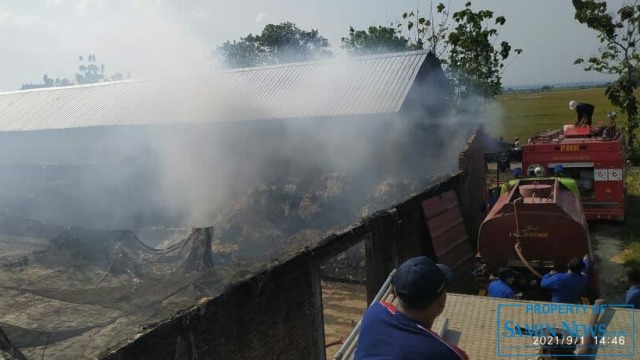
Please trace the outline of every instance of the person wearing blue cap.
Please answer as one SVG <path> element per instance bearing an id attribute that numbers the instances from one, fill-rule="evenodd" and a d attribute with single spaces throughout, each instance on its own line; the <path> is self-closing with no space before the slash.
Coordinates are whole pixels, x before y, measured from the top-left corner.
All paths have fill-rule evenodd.
<path id="1" fill-rule="evenodd" d="M 437 334 L 430 330 L 434 322 L 444 309 L 446 302 L 446 286 L 451 277 L 451 270 L 441 264 L 437 264 L 427 257 L 422 256 L 407 260 L 397 270 L 393 278 L 393 291 L 398 300 L 397 308 L 385 301 L 374 303 L 368 308 L 363 317 L 354 359 L 358 360 L 371 359 L 410 359 L 468 360 L 466 353 L 459 348 L 448 344 Z"/>

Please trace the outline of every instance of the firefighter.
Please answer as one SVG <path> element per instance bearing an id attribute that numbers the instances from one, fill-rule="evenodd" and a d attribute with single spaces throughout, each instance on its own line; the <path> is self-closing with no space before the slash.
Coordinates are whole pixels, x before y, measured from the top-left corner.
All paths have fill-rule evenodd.
<path id="1" fill-rule="evenodd" d="M 522 168 L 518 167 L 513 169 L 513 177 L 516 178 L 520 178 L 522 174 Z"/>
<path id="2" fill-rule="evenodd" d="M 451 277 L 451 271 L 441 264 L 437 264 L 425 256 L 410 259 L 403 263 L 397 270 L 393 278 L 393 291 L 398 300 L 397 308 L 388 302 L 382 301 L 372 304 L 366 311 L 363 317 L 354 359 L 420 359 L 467 360 L 468 356 L 460 349 L 447 343 L 437 334 L 431 331 L 432 324 L 445 308 L 448 282 Z"/>
<path id="3" fill-rule="evenodd" d="M 625 303 L 630 305 L 634 305 L 634 309 L 640 309 L 640 268 L 636 265 L 632 265 L 625 268 L 625 276 L 627 281 L 630 286 L 625 296 Z"/>
<path id="4" fill-rule="evenodd" d="M 559 177 L 563 177 L 564 170 L 563 165 L 558 164 L 554 166 L 554 176 Z"/>
<path id="5" fill-rule="evenodd" d="M 582 260 L 576 257 L 572 258 L 567 264 L 568 270 L 566 273 L 559 273 L 554 270 L 543 276 L 540 284 L 542 288 L 552 289 L 552 302 L 559 303 L 579 303 L 580 297 L 586 288 L 588 280 L 587 272 L 585 270 L 589 265 L 589 260 L 586 254 Z"/>
<path id="6" fill-rule="evenodd" d="M 502 298 L 512 299 L 516 297 L 516 294 L 510 286 L 513 282 L 515 278 L 515 273 L 511 269 L 507 268 L 501 268 L 497 278 L 493 278 L 487 289 L 487 294 L 489 297 Z"/>
<path id="7" fill-rule="evenodd" d="M 572 99 L 569 104 L 570 109 L 576 111 L 577 117 L 576 126 L 582 125 L 591 126 L 592 122 L 592 118 L 594 111 L 594 107 L 592 104 L 584 103 L 579 103 Z"/>
<path id="8" fill-rule="evenodd" d="M 514 159 L 517 161 L 522 161 L 522 148 L 518 137 L 517 136 L 514 140 L 513 151 L 514 149 Z"/>

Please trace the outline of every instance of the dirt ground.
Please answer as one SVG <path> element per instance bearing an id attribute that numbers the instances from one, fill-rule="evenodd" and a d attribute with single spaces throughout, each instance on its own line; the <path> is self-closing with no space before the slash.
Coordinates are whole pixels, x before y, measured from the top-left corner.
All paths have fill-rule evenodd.
<path id="1" fill-rule="evenodd" d="M 325 345 L 346 340 L 349 335 L 362 316 L 367 306 L 366 299 L 366 287 L 362 284 L 346 283 L 322 281 L 323 311 L 325 327 Z M 333 359 L 334 354 L 340 349 L 342 343 L 337 344 L 326 348 L 326 359 Z"/>
<path id="2" fill-rule="evenodd" d="M 624 297 L 627 287 L 623 279 L 623 266 L 622 253 L 624 246 L 622 229 L 621 225 L 614 223 L 589 223 L 592 246 L 599 270 L 601 289 L 601 296 L 608 304 L 617 304 L 624 303 Z"/>

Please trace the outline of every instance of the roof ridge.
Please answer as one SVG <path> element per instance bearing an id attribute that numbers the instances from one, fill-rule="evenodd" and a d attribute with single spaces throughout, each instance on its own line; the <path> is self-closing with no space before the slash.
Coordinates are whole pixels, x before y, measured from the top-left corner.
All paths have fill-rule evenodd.
<path id="1" fill-rule="evenodd" d="M 126 83 L 140 83 L 150 81 L 162 81 L 180 79 L 196 78 L 206 76 L 214 76 L 217 74 L 242 73 L 281 68 L 292 68 L 306 66 L 313 66 L 337 63 L 343 61 L 350 62 L 354 62 L 377 59 L 395 58 L 409 56 L 426 55 L 430 52 L 427 50 L 414 50 L 410 51 L 378 54 L 372 54 L 356 56 L 338 57 L 327 59 L 269 65 L 250 67 L 215 70 L 210 73 L 205 74 L 177 75 L 162 77 L 154 77 L 113 81 L 107 81 L 89 84 L 78 84 L 67 86 L 61 86 L 47 87 L 23 90 L 16 90 L 0 92 L 0 96 L 21 93 L 49 91 L 84 88 L 103 86 Z"/>
<path id="2" fill-rule="evenodd" d="M 239 69 L 222 72 L 120 81 L 64 87 L 46 88 L 0 93 L 0 131 L 23 131 L 61 129 L 100 126 L 133 125 L 155 125 L 173 123 L 207 123 L 217 121 L 256 120 L 350 116 L 399 112 L 407 104 L 412 104 L 410 108 L 421 109 L 425 96 L 410 96 L 411 91 L 426 91 L 414 83 L 425 81 L 424 75 L 418 79 L 418 74 L 434 71 L 433 66 L 425 66 L 430 56 L 425 50 L 385 54 L 378 54 L 327 61 L 280 65 L 273 67 L 256 67 L 250 71 Z"/>

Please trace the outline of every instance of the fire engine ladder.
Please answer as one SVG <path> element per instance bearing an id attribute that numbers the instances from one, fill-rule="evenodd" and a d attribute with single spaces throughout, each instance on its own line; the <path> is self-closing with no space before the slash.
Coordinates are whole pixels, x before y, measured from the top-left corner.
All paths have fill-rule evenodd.
<path id="1" fill-rule="evenodd" d="M 338 352 L 334 355 L 333 360 L 351 360 L 353 359 L 361 325 L 361 319 L 344 342 Z M 387 279 L 369 306 L 370 306 L 382 300 L 390 302 L 393 296 L 391 282 L 396 270 L 395 268 L 389 275 Z M 444 318 L 436 332 L 441 337 L 443 337 L 448 325 L 448 318 Z"/>

